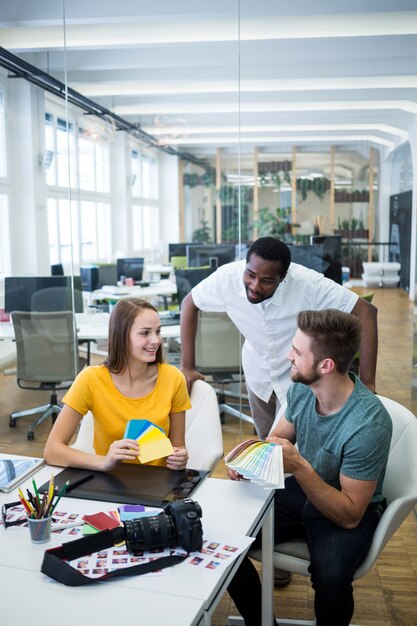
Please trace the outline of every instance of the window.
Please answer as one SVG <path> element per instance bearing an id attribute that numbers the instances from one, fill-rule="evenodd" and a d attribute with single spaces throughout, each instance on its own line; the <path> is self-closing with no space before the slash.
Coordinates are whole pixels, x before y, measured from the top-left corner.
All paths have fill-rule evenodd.
<path id="1" fill-rule="evenodd" d="M 48 199 L 48 226 L 51 263 L 61 263 L 65 265 L 78 264 L 83 264 L 108 258 L 109 251 L 111 247 L 110 226 L 110 203 L 89 201 L 73 202 L 71 206 L 67 199 Z M 72 249 L 73 259 L 71 256 Z"/>
<path id="2" fill-rule="evenodd" d="M 48 229 L 50 252 L 50 258 L 51 264 L 60 263 L 70 266 L 72 262 L 72 255 L 71 251 L 73 245 L 74 259 L 74 263 L 79 262 L 79 254 L 77 253 L 79 249 L 77 221 L 77 210 L 71 211 L 71 206 L 68 199 L 58 199 L 48 198 Z"/>
<path id="3" fill-rule="evenodd" d="M 158 207 L 154 206 L 133 204 L 132 209 L 132 215 L 133 249 L 136 251 L 140 251 L 151 250 L 155 245 L 159 238 L 159 214 Z"/>
<path id="4" fill-rule="evenodd" d="M 67 122 L 58 115 L 47 111 L 45 118 L 45 144 L 44 167 L 46 174 L 48 189 L 48 223 L 50 254 L 51 263 L 63 263 L 64 265 L 79 264 L 109 259 L 111 255 L 111 234 L 109 183 L 109 151 L 105 132 L 100 133 L 100 125 L 96 122 L 89 127 L 82 117 L 83 127 L 79 126 L 76 117 Z M 67 189 L 69 181 L 72 192 L 70 203 Z"/>
<path id="5" fill-rule="evenodd" d="M 80 206 L 81 224 L 81 262 L 84 263 L 107 258 L 109 250 L 111 246 L 110 227 L 110 204 L 101 202 L 83 201 Z"/>
<path id="6" fill-rule="evenodd" d="M 135 253 L 143 253 L 146 251 L 151 251 L 159 240 L 159 214 L 158 191 L 158 161 L 154 156 L 138 149 L 131 149 L 131 156 L 132 208 L 132 238 L 131 245 Z"/>

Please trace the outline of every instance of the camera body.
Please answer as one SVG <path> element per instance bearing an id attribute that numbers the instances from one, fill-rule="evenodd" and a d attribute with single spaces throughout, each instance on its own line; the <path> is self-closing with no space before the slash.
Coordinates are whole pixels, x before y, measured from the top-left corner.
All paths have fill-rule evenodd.
<path id="1" fill-rule="evenodd" d="M 128 551 L 134 554 L 142 553 L 143 551 L 170 547 L 181 547 L 188 552 L 199 550 L 202 546 L 203 533 L 201 521 L 202 511 L 198 503 L 190 499 L 186 499 L 179 501 L 175 501 L 166 505 L 163 512 L 153 517 L 145 517 L 124 521 L 126 544 Z"/>

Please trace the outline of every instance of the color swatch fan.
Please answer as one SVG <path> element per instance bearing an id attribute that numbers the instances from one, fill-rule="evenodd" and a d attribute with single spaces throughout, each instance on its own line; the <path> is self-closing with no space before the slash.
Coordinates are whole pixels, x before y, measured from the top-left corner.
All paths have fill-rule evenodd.
<path id="1" fill-rule="evenodd" d="M 124 436 L 125 438 L 136 439 L 140 449 L 138 458 L 142 463 L 146 463 L 158 459 L 168 456 L 173 453 L 173 448 L 171 442 L 163 430 L 148 420 L 130 420 L 127 424 Z"/>
<path id="2" fill-rule="evenodd" d="M 282 446 L 274 443 L 256 440 L 253 439 L 244 441 L 231 450 L 225 457 L 225 462 L 227 466 L 237 472 L 244 478 L 267 488 L 272 488 L 277 489 L 284 488 L 284 477 L 282 451 Z"/>

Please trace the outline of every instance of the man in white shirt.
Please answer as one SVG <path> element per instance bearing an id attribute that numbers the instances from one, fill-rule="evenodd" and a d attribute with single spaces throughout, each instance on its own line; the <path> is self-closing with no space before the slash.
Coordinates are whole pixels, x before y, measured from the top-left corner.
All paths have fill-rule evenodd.
<path id="1" fill-rule="evenodd" d="M 285 400 L 290 381 L 291 366 L 286 357 L 291 347 L 291 341 L 297 329 L 297 314 L 303 310 L 319 310 L 331 308 L 354 314 L 360 319 L 363 331 L 360 347 L 360 379 L 371 391 L 375 391 L 375 379 L 377 348 L 377 311 L 375 307 L 355 294 L 319 273 L 292 262 L 290 250 L 286 244 L 272 237 L 263 237 L 252 243 L 248 251 L 246 261 L 239 261 L 222 266 L 193 289 L 182 302 L 181 313 L 181 368 L 186 378 L 189 390 L 195 380 L 205 377 L 195 369 L 195 342 L 198 320 L 198 311 L 226 312 L 245 338 L 242 350 L 242 362 L 251 410 L 258 436 L 263 439 L 268 435 L 281 405 Z"/>

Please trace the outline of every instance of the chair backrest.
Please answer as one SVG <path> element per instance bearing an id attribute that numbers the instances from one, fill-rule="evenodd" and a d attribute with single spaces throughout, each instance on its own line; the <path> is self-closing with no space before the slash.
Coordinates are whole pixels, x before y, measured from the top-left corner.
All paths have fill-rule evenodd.
<path id="1" fill-rule="evenodd" d="M 417 419 L 411 411 L 397 402 L 391 399 L 382 396 L 378 396 L 392 418 L 393 430 L 388 461 L 383 488 L 384 495 L 387 499 L 388 504 L 400 497 L 414 496 L 417 500 Z"/>
<path id="2" fill-rule="evenodd" d="M 49 287 L 47 288 L 39 290 L 32 294 L 31 303 L 31 310 L 39 312 L 70 311 L 73 305 L 72 291 L 70 287 Z M 74 288 L 74 306 L 75 312 L 83 312 L 83 303 L 82 292 Z"/>
<path id="3" fill-rule="evenodd" d="M 205 374 L 220 372 L 239 373 L 241 361 L 241 348 L 244 340 L 239 331 L 227 314 L 223 313 L 207 312 L 199 311 L 198 316 L 198 325 L 195 346 L 195 356 L 196 368 Z"/>
<path id="4" fill-rule="evenodd" d="M 391 416 L 393 427 L 393 432 L 383 488 L 383 493 L 387 500 L 388 505 L 377 526 L 369 552 L 365 560 L 355 573 L 354 578 L 358 578 L 368 571 L 382 551 L 385 545 L 409 514 L 417 503 L 417 420 L 413 413 L 397 402 L 386 397 L 378 396 Z"/>
<path id="5" fill-rule="evenodd" d="M 16 344 L 17 356 L 17 380 L 50 383 L 73 380 L 79 371 L 78 351 L 74 315 L 71 311 L 56 312 L 50 313 L 24 312 L 14 311 L 12 315 Z"/>
<path id="6" fill-rule="evenodd" d="M 215 392 L 211 386 L 203 381 L 196 381 L 192 387 L 191 398 L 192 408 L 186 412 L 186 444 L 189 455 L 187 467 L 194 469 L 212 470 L 217 462 L 223 455 L 223 443 L 217 398 Z M 93 442 L 94 430 L 92 413 L 88 412 L 82 420 L 76 440 L 72 447 L 85 452 L 94 453 Z"/>
<path id="7" fill-rule="evenodd" d="M 198 380 L 194 382 L 191 393 L 191 400 L 192 408 L 186 412 L 186 444 L 189 455 L 187 467 L 195 469 L 203 469 L 211 471 L 223 455 L 223 441 L 217 396 L 212 386 L 202 380 Z"/>

